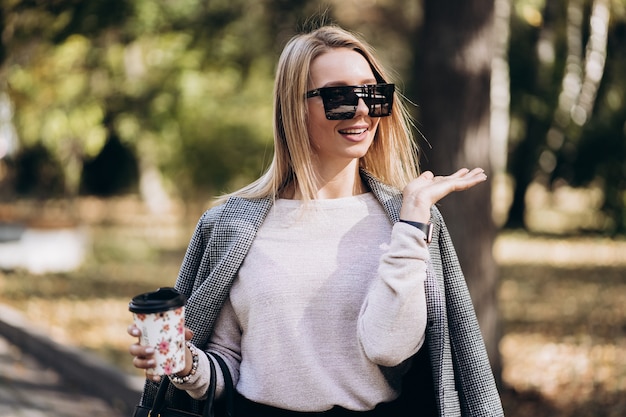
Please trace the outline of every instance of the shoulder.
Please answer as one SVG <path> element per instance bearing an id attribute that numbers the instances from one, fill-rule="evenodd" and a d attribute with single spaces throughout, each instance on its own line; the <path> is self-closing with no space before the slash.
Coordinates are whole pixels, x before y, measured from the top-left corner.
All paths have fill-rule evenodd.
<path id="1" fill-rule="evenodd" d="M 194 237 L 206 241 L 210 235 L 212 230 L 214 226 L 222 215 L 224 208 L 224 204 L 219 205 L 215 206 L 208 209 L 201 215 L 197 223 L 195 228 Z"/>
<path id="2" fill-rule="evenodd" d="M 199 224 L 206 225 L 210 225 L 214 223 L 221 216 L 223 212 L 225 207 L 225 203 L 221 203 L 221 204 L 208 208 L 201 216 L 199 220 Z"/>
<path id="3" fill-rule="evenodd" d="M 233 225 L 233 227 L 240 227 L 245 224 L 251 224 L 257 228 L 266 216 L 273 203 L 273 199 L 269 197 L 267 198 L 251 199 L 239 197 L 230 197 L 225 201 L 206 210 L 202 215 L 198 223 L 197 230 L 206 235 L 211 233 L 217 226 L 224 226 Z"/>
<path id="4" fill-rule="evenodd" d="M 266 207 L 271 206 L 272 200 L 270 197 L 264 198 L 252 199 L 233 196 L 207 209 L 200 218 L 199 222 L 203 224 L 209 225 L 216 222 L 221 218 L 228 218 L 247 217 L 249 213 Z"/>

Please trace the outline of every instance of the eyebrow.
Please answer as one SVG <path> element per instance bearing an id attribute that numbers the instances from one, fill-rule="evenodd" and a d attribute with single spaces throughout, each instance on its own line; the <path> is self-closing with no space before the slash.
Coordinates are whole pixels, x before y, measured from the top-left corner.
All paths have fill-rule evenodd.
<path id="1" fill-rule="evenodd" d="M 345 82 L 339 81 L 331 81 L 318 88 L 330 87 L 345 86 L 350 86 L 355 84 L 349 84 Z M 357 86 L 366 85 L 378 84 L 378 82 L 375 78 L 371 78 L 371 79 L 364 80 L 361 84 L 356 84 Z"/>

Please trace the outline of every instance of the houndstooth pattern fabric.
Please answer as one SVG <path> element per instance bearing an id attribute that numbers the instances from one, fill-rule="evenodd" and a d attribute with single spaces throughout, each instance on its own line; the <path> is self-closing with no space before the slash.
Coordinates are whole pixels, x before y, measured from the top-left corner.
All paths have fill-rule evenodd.
<path id="1" fill-rule="evenodd" d="M 440 416 L 453 417 L 498 417 L 504 415 L 501 403 L 469 293 L 449 234 L 439 210 L 434 206 L 431 212 L 431 221 L 434 225 L 433 240 L 430 245 L 431 263 L 428 269 L 425 284 L 428 320 L 426 336 L 430 357 L 437 408 Z M 228 296 L 230 286 L 272 204 L 272 198 L 250 200 L 234 197 L 222 205 L 206 211 L 199 220 L 188 247 L 175 286 L 188 297 L 186 312 L 186 325 L 194 331 L 193 343 L 197 346 L 206 346 L 221 308 Z M 393 224 L 398 221 L 402 198 L 399 191 L 382 183 L 363 170 L 361 175 L 384 208 Z M 141 401 L 143 405 L 152 403 L 158 385 L 147 380 Z M 419 416 L 419 392 L 406 392 L 402 394 L 415 398 L 414 416 Z M 186 406 L 198 413 L 200 403 L 190 400 Z"/>

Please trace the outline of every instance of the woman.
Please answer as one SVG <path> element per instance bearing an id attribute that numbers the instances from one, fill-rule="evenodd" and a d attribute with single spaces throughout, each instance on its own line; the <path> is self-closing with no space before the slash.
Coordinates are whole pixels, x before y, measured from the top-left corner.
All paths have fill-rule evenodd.
<path id="1" fill-rule="evenodd" d="M 176 388 L 200 400 L 208 388 L 210 358 L 197 350 L 220 356 L 227 362 L 237 390 L 236 416 L 295 416 L 313 412 L 328 415 L 360 414 L 375 416 L 399 415 L 405 408 L 411 415 L 500 416 L 503 412 L 469 295 L 445 224 L 434 204 L 451 192 L 469 189 L 487 179 L 482 169 L 462 169 L 448 177 L 417 172 L 417 155 L 406 108 L 367 44 L 336 26 L 325 26 L 306 34 L 295 36 L 286 46 L 278 63 L 274 95 L 274 158 L 267 172 L 254 183 L 222 199 L 201 217 L 186 254 L 175 286 L 189 297 L 186 313 L 187 337 L 191 339 L 186 369 L 171 378 Z M 137 369 L 153 368 L 152 351 L 135 343 L 130 348 Z M 158 380 L 147 382 L 142 402 L 150 404 Z M 224 377 L 217 371 L 218 396 L 224 389 Z M 129 334 L 139 336 L 138 328 L 130 326 Z"/>

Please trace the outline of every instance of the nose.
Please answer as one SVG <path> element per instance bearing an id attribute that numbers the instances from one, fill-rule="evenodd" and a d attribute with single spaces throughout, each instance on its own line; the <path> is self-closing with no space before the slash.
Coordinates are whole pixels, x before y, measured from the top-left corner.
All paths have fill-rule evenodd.
<path id="1" fill-rule="evenodd" d="M 369 113 L 369 108 L 365 102 L 362 98 L 358 98 L 358 104 L 355 113 L 355 117 L 358 116 L 367 116 Z"/>

